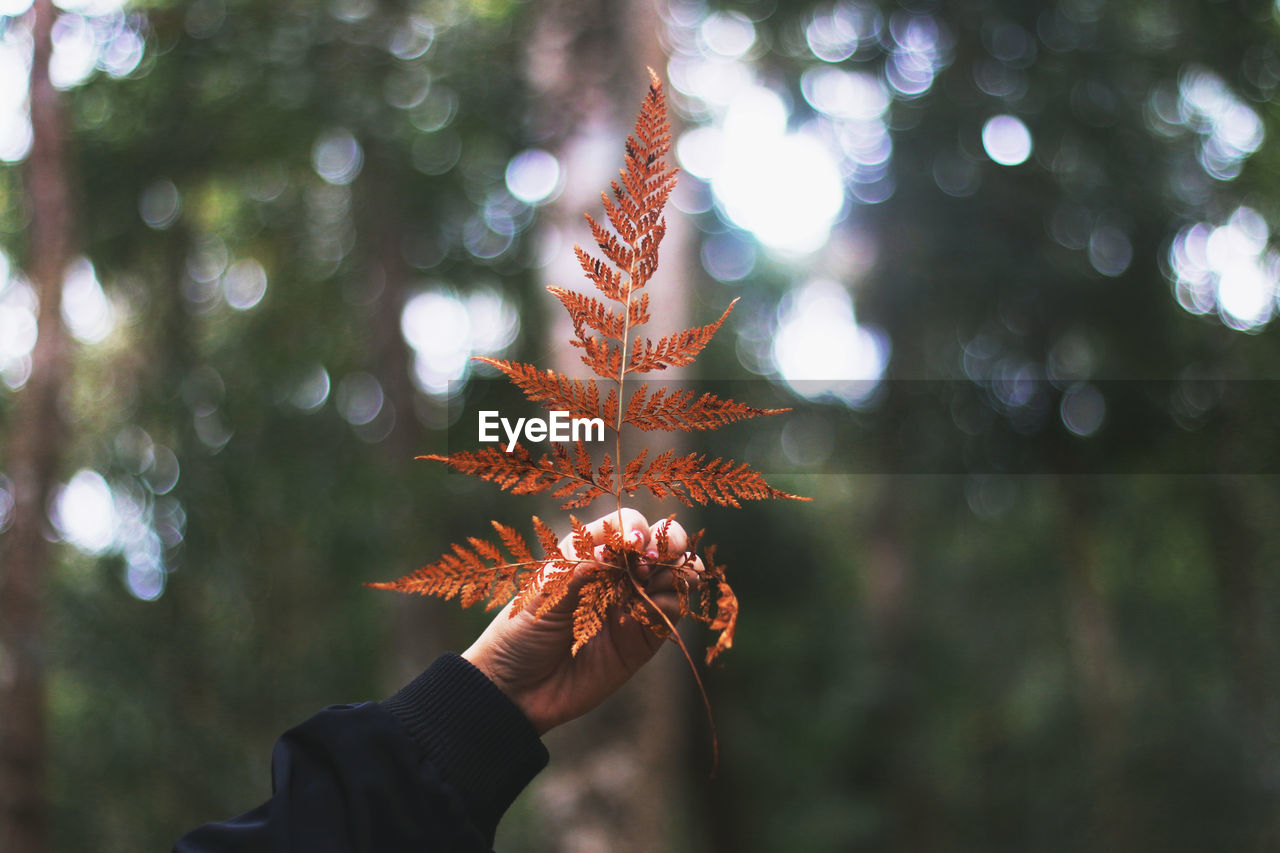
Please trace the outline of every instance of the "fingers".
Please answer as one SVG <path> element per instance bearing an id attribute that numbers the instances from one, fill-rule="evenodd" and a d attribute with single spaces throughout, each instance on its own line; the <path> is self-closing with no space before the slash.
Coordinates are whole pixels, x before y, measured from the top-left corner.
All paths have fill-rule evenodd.
<path id="1" fill-rule="evenodd" d="M 619 530 L 625 541 L 638 548 L 644 545 L 649 536 L 650 529 L 647 521 L 642 514 L 632 508 L 623 508 L 619 511 L 613 511 L 585 525 L 586 532 L 590 537 L 594 553 L 590 555 L 577 553 L 572 535 L 566 537 L 560 541 L 560 549 L 569 559 L 598 558 L 600 552 L 599 547 L 605 543 L 606 537 L 605 530 L 606 524 L 610 529 Z"/>
<path id="2" fill-rule="evenodd" d="M 689 538 L 687 533 L 681 524 L 671 519 L 663 519 L 652 525 L 647 531 L 648 535 L 646 555 L 650 560 L 655 562 L 661 559 L 667 563 L 672 556 L 678 556 L 683 554 L 688 550 Z M 664 537 L 666 541 L 664 550 L 661 543 Z"/>
<path id="3" fill-rule="evenodd" d="M 671 519 L 662 519 L 651 526 L 640 512 L 630 508 L 623 508 L 619 511 L 611 511 L 584 526 L 584 533 L 591 542 L 590 553 L 582 553 L 572 534 L 559 541 L 560 550 L 569 559 L 605 562 L 606 525 L 611 529 L 620 529 L 625 541 L 638 549 L 643 557 L 635 567 L 637 576 L 648 589 L 656 589 L 651 585 L 661 576 L 665 576 L 666 586 L 673 584 L 672 569 L 688 581 L 696 581 L 703 571 L 701 559 L 688 551 L 690 540 L 688 533 L 680 523 Z M 579 565 L 579 574 L 587 572 L 586 565 Z"/>
<path id="4" fill-rule="evenodd" d="M 676 570 L 681 572 L 682 576 L 691 581 L 699 582 L 705 570 L 702 560 L 696 555 L 686 555 L 686 559 L 682 566 L 676 568 Z"/>

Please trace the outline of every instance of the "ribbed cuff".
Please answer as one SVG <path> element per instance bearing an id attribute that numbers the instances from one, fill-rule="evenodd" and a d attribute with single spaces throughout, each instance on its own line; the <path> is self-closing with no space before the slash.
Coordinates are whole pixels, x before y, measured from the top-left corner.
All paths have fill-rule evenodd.
<path id="1" fill-rule="evenodd" d="M 456 654 L 445 654 L 399 692 L 378 704 L 399 719 L 435 766 L 442 779 L 458 791 L 491 846 L 498 820 L 529 781 L 548 763 L 549 755 L 530 722 L 487 676 Z"/>

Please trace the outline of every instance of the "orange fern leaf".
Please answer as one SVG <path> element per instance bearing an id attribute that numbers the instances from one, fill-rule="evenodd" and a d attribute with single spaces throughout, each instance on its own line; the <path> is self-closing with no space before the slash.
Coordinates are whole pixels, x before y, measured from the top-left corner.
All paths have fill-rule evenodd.
<path id="1" fill-rule="evenodd" d="M 493 520 L 493 525 L 511 558 L 504 558 L 498 546 L 492 542 L 474 537 L 468 538 L 471 548 L 453 543 L 452 552 L 410 574 L 391 582 L 365 584 L 372 588 L 439 597 L 447 600 L 458 596 L 464 609 L 488 598 L 487 610 L 506 603 L 518 589 L 517 577 L 526 572 L 539 573 L 550 563 L 567 563 L 557 549 L 542 559 L 534 559 L 523 537 L 511 528 Z"/>
<path id="2" fill-rule="evenodd" d="M 580 347 L 585 351 L 581 359 L 596 374 L 605 378 L 615 378 L 621 370 L 622 360 L 621 348 L 616 344 L 592 336 L 584 339 L 576 339 L 570 342 L 574 346 Z"/>
<path id="3" fill-rule="evenodd" d="M 724 425 L 751 418 L 788 412 L 789 408 L 761 409 L 708 393 L 703 393 L 695 399 L 693 390 L 679 390 L 669 393 L 664 386 L 646 397 L 647 382 L 633 393 L 621 421 L 643 431 L 662 430 L 714 430 Z"/>
<path id="4" fill-rule="evenodd" d="M 610 578 L 598 578 L 586 582 L 578 592 L 578 605 L 573 614 L 573 644 L 571 648 L 571 654 L 576 656 L 579 650 L 599 632 L 603 626 L 608 607 L 617 599 L 617 585 Z"/>
<path id="5" fill-rule="evenodd" d="M 626 369 L 628 373 L 641 373 L 690 364 L 718 331 L 738 300 L 734 298 L 717 321 L 705 326 L 687 329 L 661 338 L 656 344 L 647 339 L 642 343 L 637 340 Z"/>
<path id="6" fill-rule="evenodd" d="M 708 463 L 704 454 L 695 452 L 678 458 L 669 450 L 657 456 L 642 474 L 636 473 L 635 459 L 626 472 L 633 475 L 624 483 L 624 489 L 631 493 L 643 486 L 658 498 L 670 496 L 690 507 L 695 502 L 703 504 L 711 503 L 736 507 L 740 506 L 739 500 L 786 499 L 807 501 L 811 499 L 787 493 L 769 486 L 761 474 L 753 470 L 746 464 L 717 458 Z"/>
<path id="7" fill-rule="evenodd" d="M 578 292 L 558 287 L 547 287 L 549 291 L 562 303 L 570 317 L 577 340 L 583 342 L 590 336 L 586 332 L 587 327 L 615 340 L 622 340 L 628 327 L 633 328 L 649 321 L 649 297 L 647 293 L 627 301 L 625 324 L 624 317 L 595 298 Z"/>
<path id="8" fill-rule="evenodd" d="M 623 318 L 596 298 L 587 295 L 557 287 L 546 288 L 563 304 L 573 322 L 575 335 L 578 339 L 583 340 L 587 337 L 585 329 L 589 327 L 609 337 L 620 340 L 624 333 L 625 326 Z"/>
<path id="9" fill-rule="evenodd" d="M 710 631 L 719 632 L 716 641 L 707 651 L 705 660 L 707 664 L 713 663 L 718 656 L 732 647 L 738 614 L 738 601 L 733 591 L 724 579 L 723 566 L 717 566 L 714 561 L 714 545 L 707 548 L 705 560 L 706 566 L 706 582 L 714 583 L 717 589 L 715 615 L 709 623 Z"/>
<path id="10" fill-rule="evenodd" d="M 549 369 L 543 370 L 527 363 L 515 362 L 476 355 L 475 360 L 491 366 L 505 374 L 525 395 L 527 399 L 548 409 L 565 410 L 572 416 L 594 418 L 601 416 L 599 390 L 595 380 L 582 380 L 568 377 Z"/>
<path id="11" fill-rule="evenodd" d="M 552 445 L 553 454 L 549 457 L 545 454 L 536 460 L 523 445 L 516 443 L 510 453 L 498 447 L 487 447 L 472 451 L 462 451 L 447 455 L 431 454 L 415 457 L 424 460 L 440 461 L 460 472 L 495 483 L 501 488 L 514 494 L 536 494 L 552 490 L 552 496 L 564 500 L 563 508 L 576 508 L 588 505 L 601 495 L 612 493 L 610 488 L 595 481 L 589 465 L 584 469 L 559 445 Z"/>
<path id="12" fill-rule="evenodd" d="M 542 600 L 534 612 L 537 617 L 543 616 L 561 602 L 567 593 L 579 561 L 566 558 L 561 550 L 555 533 L 537 517 L 533 516 L 534 529 L 545 554 L 543 565 L 525 577 L 525 581 L 520 585 L 507 616 L 513 617 L 527 609 L 536 597 L 542 596 Z M 589 558 L 590 554 L 583 555 L 575 553 L 578 557 Z M 548 576 L 548 569 L 553 573 Z"/>
<path id="13" fill-rule="evenodd" d="M 553 530 L 547 525 L 537 516 L 533 516 L 532 520 L 535 530 L 536 535 L 544 552 L 547 556 L 560 554 L 558 540 Z"/>
<path id="14" fill-rule="evenodd" d="M 611 234 L 588 215 L 587 219 L 602 251 L 619 269 L 612 269 L 605 263 L 595 258 L 579 247 L 574 247 L 575 254 L 586 276 L 606 297 L 615 301 L 623 302 L 627 299 L 622 286 L 622 270 L 629 269 L 631 262 L 631 251 L 622 245 L 615 235 Z"/>
<path id="15" fill-rule="evenodd" d="M 617 420 L 619 401 L 618 387 L 613 387 L 608 392 L 604 405 L 602 416 L 606 424 L 615 430 L 621 425 Z"/>
<path id="16" fill-rule="evenodd" d="M 541 595 L 542 599 L 534 610 L 534 618 L 543 618 L 552 610 L 563 602 L 569 591 L 574 578 L 574 570 L 565 570 L 557 573 L 542 581 L 538 587 L 532 590 L 534 595 Z M 519 611 L 517 608 L 528 605 L 518 599 L 511 613 L 512 617 Z"/>

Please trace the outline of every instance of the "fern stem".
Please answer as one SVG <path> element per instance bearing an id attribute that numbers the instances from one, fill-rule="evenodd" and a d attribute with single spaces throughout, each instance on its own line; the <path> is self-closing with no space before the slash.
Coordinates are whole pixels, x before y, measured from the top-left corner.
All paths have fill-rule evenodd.
<path id="1" fill-rule="evenodd" d="M 623 525 L 622 511 L 622 495 L 624 479 L 624 468 L 621 450 L 623 420 L 625 409 L 624 387 L 627 370 L 627 357 L 631 319 L 631 304 L 635 281 L 638 247 L 633 241 L 627 241 L 632 253 L 632 259 L 627 272 L 627 282 L 622 317 L 623 324 L 617 384 L 618 402 L 615 433 L 616 483 L 615 495 L 617 504 L 618 523 L 620 533 Z"/>
<path id="2" fill-rule="evenodd" d="M 710 701 L 703 682 L 698 672 L 697 667 L 675 626 L 658 605 L 649 597 L 632 572 L 628 571 L 628 576 L 635 590 L 651 608 L 655 610 L 666 626 L 674 643 L 678 646 L 686 660 L 695 680 L 707 716 L 712 746 L 712 768 L 708 778 L 714 779 L 718 768 L 719 753 L 717 732 Z"/>
<path id="3" fill-rule="evenodd" d="M 622 518 L 621 513 L 624 469 L 621 452 L 622 424 L 625 408 L 624 388 L 630 323 L 630 309 L 634 279 L 634 260 L 632 269 L 628 270 L 628 280 L 623 315 L 623 334 L 621 340 L 619 376 L 617 381 L 618 395 L 617 420 L 615 430 L 616 485 L 615 494 L 617 502 L 619 528 L 621 532 Z"/>

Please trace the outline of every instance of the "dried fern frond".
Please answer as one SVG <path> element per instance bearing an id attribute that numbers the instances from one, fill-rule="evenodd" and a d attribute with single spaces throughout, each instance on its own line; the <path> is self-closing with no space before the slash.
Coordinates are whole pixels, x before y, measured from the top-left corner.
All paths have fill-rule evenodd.
<path id="1" fill-rule="evenodd" d="M 491 522 L 510 557 L 504 557 L 500 548 L 492 542 L 474 537 L 468 539 L 470 547 L 457 544 L 452 545 L 452 552 L 410 574 L 394 581 L 366 584 L 371 588 L 434 596 L 447 600 L 458 596 L 464 609 L 487 599 L 486 610 L 503 605 L 512 598 L 521 587 L 521 575 L 526 578 L 544 572 L 548 565 L 559 570 L 573 570 L 575 563 L 566 559 L 557 547 L 555 536 L 536 515 L 533 520 L 544 550 L 543 558 L 534 558 L 525 540 L 517 531 L 495 520 Z"/>
<path id="2" fill-rule="evenodd" d="M 475 356 L 474 360 L 484 363 L 504 373 L 514 385 L 522 391 L 527 399 L 547 409 L 567 411 L 571 417 L 601 417 L 599 388 L 595 380 L 582 380 L 568 377 L 549 369 L 543 370 L 533 365 L 481 356 Z M 610 425 L 612 421 L 606 420 L 606 425 Z M 418 458 L 439 458 L 427 456 Z"/>
<path id="3" fill-rule="evenodd" d="M 738 602 L 735 594 L 724 578 L 724 566 L 716 564 L 714 558 L 715 546 L 709 546 L 704 554 L 703 592 L 699 602 L 699 608 L 691 611 L 690 615 L 706 623 L 712 631 L 717 632 L 715 642 L 707 649 L 705 660 L 708 665 L 712 664 L 722 653 L 732 647 L 738 614 Z"/>
<path id="4" fill-rule="evenodd" d="M 735 298 L 716 321 L 705 326 L 687 329 L 661 338 L 656 344 L 647 339 L 642 343 L 637 339 L 626 369 L 626 373 L 642 373 L 691 364 L 720 328 L 738 300 Z"/>
<path id="5" fill-rule="evenodd" d="M 572 455 L 562 444 L 553 444 L 551 455 L 544 454 L 536 460 L 524 446 L 516 442 L 509 453 L 498 447 L 487 447 L 472 451 L 462 451 L 447 455 L 429 454 L 416 458 L 442 462 L 458 471 L 495 483 L 501 488 L 514 494 L 535 494 L 550 492 L 552 497 L 563 501 L 562 509 L 585 507 L 602 495 L 614 493 L 612 488 L 596 480 L 589 455 L 581 440 L 574 443 Z"/>
<path id="6" fill-rule="evenodd" d="M 537 458 L 521 444 L 423 456 L 517 494 L 549 494 L 567 509 L 584 507 L 609 494 L 621 513 L 623 497 L 644 488 L 657 498 L 672 498 L 682 503 L 739 506 L 742 500 L 809 500 L 774 488 L 744 463 L 668 450 L 651 459 L 643 445 L 629 459 L 623 455 L 623 433 L 661 431 L 686 432 L 713 430 L 736 422 L 789 410 L 759 408 L 708 393 L 626 386 L 631 377 L 691 364 L 725 323 L 737 300 L 732 301 L 714 322 L 651 338 L 636 333 L 651 320 L 648 286 L 655 272 L 666 227 L 663 210 L 676 184 L 677 170 L 664 162 L 672 143 L 662 84 L 650 69 L 651 84 L 625 147 L 624 166 L 603 197 L 604 220 L 585 215 L 597 255 L 575 245 L 576 259 L 596 293 L 582 293 L 559 287 L 547 288 L 568 312 L 574 330 L 569 341 L 596 378 L 577 379 L 521 362 L 483 357 L 477 359 L 504 374 L 532 403 L 576 417 L 601 418 L 614 436 L 614 448 L 595 465 L 583 442 L 552 444 L 550 452 Z M 671 622 L 647 595 L 635 571 L 645 556 L 608 524 L 601 559 L 583 525 L 570 515 L 572 532 L 564 553 L 550 528 L 534 516 L 533 525 L 544 556 L 535 559 L 524 539 L 515 530 L 493 521 L 501 544 L 474 537 L 418 571 L 374 588 L 460 599 L 465 608 L 484 600 L 489 609 L 515 599 L 511 614 L 531 610 L 537 619 L 560 605 L 576 584 L 571 653 L 575 655 L 614 619 L 632 619 L 678 644 L 693 668 L 692 659 Z M 717 636 L 705 655 L 708 664 L 733 645 L 739 602 L 708 547 L 704 564 L 693 557 L 701 531 L 691 539 L 688 553 L 672 553 L 664 524 L 656 532 L 659 566 L 672 570 L 680 613 L 706 623 Z"/>
<path id="7" fill-rule="evenodd" d="M 629 466 L 623 487 L 630 494 L 644 487 L 657 498 L 672 497 L 689 507 L 695 503 L 739 507 L 739 500 L 790 499 L 803 500 L 807 499 L 778 490 L 768 485 L 760 474 L 745 464 L 718 458 L 706 463 L 705 455 L 694 452 L 680 457 L 674 457 L 674 452 L 669 450 L 659 455 L 641 474 L 637 465 Z"/>
<path id="8" fill-rule="evenodd" d="M 734 422 L 761 416 L 784 413 L 788 409 L 759 409 L 705 392 L 695 398 L 695 391 L 686 389 L 669 392 L 662 386 L 649 395 L 646 382 L 633 392 L 622 418 L 622 423 L 643 431 L 662 430 L 696 431 L 713 430 Z"/>

